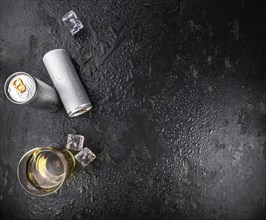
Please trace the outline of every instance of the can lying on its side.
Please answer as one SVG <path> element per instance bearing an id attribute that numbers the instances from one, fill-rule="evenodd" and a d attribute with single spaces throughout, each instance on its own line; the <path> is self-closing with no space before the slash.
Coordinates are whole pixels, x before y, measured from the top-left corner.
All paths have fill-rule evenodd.
<path id="1" fill-rule="evenodd" d="M 16 104 L 24 104 L 28 106 L 44 110 L 55 111 L 61 107 L 61 103 L 58 95 L 55 89 L 47 84 L 38 79 L 33 77 L 29 74 L 24 72 L 16 72 L 9 76 L 6 81 L 4 87 L 4 91 L 7 98 L 12 102 Z"/>
<path id="2" fill-rule="evenodd" d="M 65 49 L 56 49 L 48 52 L 43 56 L 43 61 L 50 76 L 59 95 L 68 115 L 71 117 L 74 117 L 82 114 L 90 110 L 92 107 L 90 100 L 87 94 L 71 61 Z"/>

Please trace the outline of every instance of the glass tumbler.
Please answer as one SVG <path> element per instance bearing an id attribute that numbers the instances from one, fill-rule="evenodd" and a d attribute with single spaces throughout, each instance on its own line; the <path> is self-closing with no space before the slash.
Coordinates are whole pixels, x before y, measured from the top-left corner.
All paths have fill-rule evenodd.
<path id="1" fill-rule="evenodd" d="M 22 187 L 28 192 L 34 195 L 39 196 L 45 196 L 55 192 L 59 189 L 62 185 L 70 176 L 74 170 L 76 165 L 75 157 L 69 150 L 65 149 L 58 148 L 49 146 L 42 148 L 36 148 L 31 150 L 24 154 L 19 163 L 17 169 L 17 173 L 19 181 Z"/>

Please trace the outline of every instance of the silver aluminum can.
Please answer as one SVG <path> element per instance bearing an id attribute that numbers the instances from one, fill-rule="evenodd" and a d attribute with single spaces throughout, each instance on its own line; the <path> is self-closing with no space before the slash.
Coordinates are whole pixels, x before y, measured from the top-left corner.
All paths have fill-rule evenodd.
<path id="1" fill-rule="evenodd" d="M 56 49 L 48 52 L 43 56 L 43 61 L 50 76 L 59 95 L 68 115 L 71 117 L 74 117 L 82 114 L 88 111 L 92 108 L 91 102 L 86 92 L 76 71 L 65 49 Z"/>
<path id="2" fill-rule="evenodd" d="M 59 97 L 55 89 L 47 84 L 25 72 L 16 72 L 9 76 L 6 81 L 4 87 L 4 91 L 7 98 L 12 102 L 16 104 L 25 105 L 36 108 L 44 110 L 48 110 L 54 112 L 60 108 L 61 104 Z"/>

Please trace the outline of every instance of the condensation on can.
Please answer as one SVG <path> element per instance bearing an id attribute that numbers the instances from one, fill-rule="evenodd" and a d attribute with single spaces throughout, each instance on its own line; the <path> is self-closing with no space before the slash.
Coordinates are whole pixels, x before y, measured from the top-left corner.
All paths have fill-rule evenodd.
<path id="1" fill-rule="evenodd" d="M 43 61 L 48 72 L 61 99 L 67 113 L 71 117 L 75 117 L 89 111 L 93 107 L 90 100 L 75 69 L 70 59 L 66 50 L 62 49 L 55 49 L 47 52 L 43 57 Z"/>

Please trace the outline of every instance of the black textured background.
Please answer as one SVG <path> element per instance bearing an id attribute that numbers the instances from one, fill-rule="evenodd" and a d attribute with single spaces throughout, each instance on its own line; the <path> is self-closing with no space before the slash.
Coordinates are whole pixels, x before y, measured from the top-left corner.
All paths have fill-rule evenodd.
<path id="1" fill-rule="evenodd" d="M 265 217 L 266 171 L 265 167 L 266 151 L 266 5 L 265 1 L 215 1 L 211 0 L 191 1 L 180 0 L 172 1 L 115 0 L 63 1 L 0 1 L 0 191 L 1 219 L 235 219 L 256 219 Z M 70 120 L 63 108 L 55 114 L 12 104 L 3 95 L 3 83 L 12 72 L 25 71 L 51 85 L 51 81 L 42 62 L 42 57 L 49 49 L 64 48 L 69 51 L 78 72 L 93 103 L 94 108 L 91 112 Z M 72 176 L 56 194 L 42 198 L 31 196 L 20 187 L 16 175 L 16 165 L 25 152 L 35 147 L 55 143 L 65 146 L 68 133 L 84 134 L 86 143 L 99 157 L 83 171 Z M 62 23 L 61 18 L 72 8 L 84 24 L 84 29 L 73 37 Z"/>

